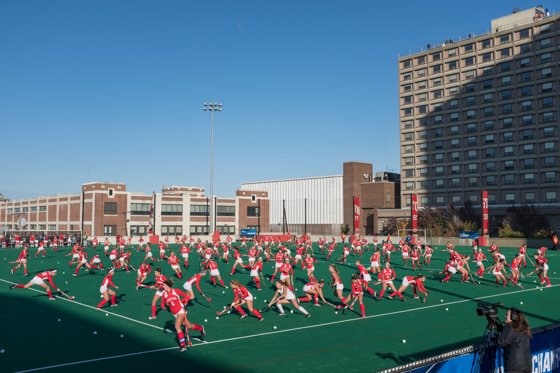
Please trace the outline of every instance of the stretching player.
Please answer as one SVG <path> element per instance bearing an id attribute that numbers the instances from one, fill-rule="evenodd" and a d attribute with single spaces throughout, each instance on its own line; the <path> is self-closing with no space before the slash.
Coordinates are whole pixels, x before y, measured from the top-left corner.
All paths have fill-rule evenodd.
<path id="1" fill-rule="evenodd" d="M 97 306 L 98 309 L 101 309 L 109 300 L 109 295 L 111 300 L 111 307 L 118 306 L 116 302 L 116 292 L 108 287 L 111 286 L 118 290 L 119 287 L 114 284 L 112 280 L 114 273 L 115 269 L 111 267 L 108 270 L 108 274 L 104 278 L 100 287 L 100 292 L 103 297 L 103 299 Z"/>
<path id="2" fill-rule="evenodd" d="M 151 320 L 156 319 L 157 315 L 157 302 L 161 297 L 163 293 L 163 283 L 168 279 L 161 273 L 161 268 L 157 267 L 154 272 L 155 280 L 156 281 L 154 285 L 147 287 L 152 289 L 156 289 L 156 292 L 153 297 L 151 305 L 151 316 L 148 318 Z"/>
<path id="3" fill-rule="evenodd" d="M 423 293 L 424 293 L 427 298 L 428 294 L 425 288 L 423 283 L 427 278 L 423 275 L 419 275 L 415 276 L 405 276 L 402 281 L 402 283 L 398 290 L 393 293 L 388 297 L 392 299 L 395 296 L 399 296 L 404 303 L 405 299 L 402 293 L 409 285 L 413 286 L 414 299 L 419 299 L 419 296 L 417 294 L 417 289 Z"/>
<path id="4" fill-rule="evenodd" d="M 247 304 L 248 311 L 255 315 L 260 322 L 263 318 L 259 311 L 253 307 L 253 296 L 245 287 L 240 284 L 238 280 L 233 280 L 229 283 L 234 293 L 234 300 L 232 304 L 235 305 L 234 309 L 241 314 L 240 319 L 247 317 L 247 315 L 240 305 Z"/>
<path id="5" fill-rule="evenodd" d="M 26 246 L 24 246 L 15 262 L 9 262 L 12 263 L 19 263 L 15 267 L 11 269 L 11 273 L 14 274 L 19 267 L 23 265 L 24 275 L 28 277 L 27 258 L 29 256 L 29 252 Z"/>
<path id="6" fill-rule="evenodd" d="M 297 309 L 304 314 L 307 319 L 310 315 L 302 306 L 298 304 L 296 298 L 294 294 L 290 288 L 288 282 L 276 281 L 275 285 L 277 289 L 273 297 L 268 304 L 270 308 L 272 304 L 276 304 L 277 307 L 280 312 L 278 316 L 285 316 L 285 313 L 282 304 L 291 304 Z"/>
<path id="7" fill-rule="evenodd" d="M 540 285 L 546 284 L 547 287 L 551 286 L 551 283 L 548 277 L 548 271 L 549 267 L 547 261 L 548 263 L 548 258 L 538 254 L 535 254 L 534 258 L 537 266 L 536 270 L 538 276 L 541 281 Z"/>
<path id="8" fill-rule="evenodd" d="M 335 308 L 337 308 L 336 306 L 326 300 L 324 297 L 322 289 L 323 289 L 325 283 L 323 279 L 318 281 L 314 278 L 316 277 L 311 277 L 308 282 L 304 286 L 302 290 L 306 295 L 298 298 L 299 302 L 310 302 L 313 298 L 315 306 L 320 306 L 318 302 L 319 296 L 323 302 Z"/>
<path id="9" fill-rule="evenodd" d="M 343 306 L 347 307 L 343 293 L 344 286 L 340 278 L 340 276 L 337 268 L 334 264 L 330 264 L 329 267 L 329 271 L 331 272 L 332 278 L 332 282 L 331 286 L 334 287 L 334 295 L 338 297 L 341 301 L 343 305 Z"/>
<path id="10" fill-rule="evenodd" d="M 256 263 L 252 266 L 251 267 L 250 275 L 254 282 L 259 292 L 260 290 L 261 292 L 260 280 L 261 282 L 262 274 L 262 268 L 263 266 L 262 257 L 259 257 Z"/>
<path id="11" fill-rule="evenodd" d="M 50 300 L 55 300 L 52 294 L 51 288 L 45 282 L 46 279 L 53 288 L 60 291 L 53 281 L 53 276 L 56 276 L 57 270 L 55 269 L 50 269 L 39 274 L 35 276 L 26 284 L 14 284 L 10 286 L 10 289 L 19 288 L 26 289 L 34 285 L 38 285 L 45 289 Z"/>
<path id="12" fill-rule="evenodd" d="M 396 279 L 396 274 L 394 270 L 390 267 L 390 263 L 386 261 L 385 266 L 385 267 L 378 276 L 379 279 L 382 283 L 382 289 L 379 294 L 379 300 L 382 300 L 387 287 L 390 287 L 395 293 L 397 290 L 392 281 Z"/>
<path id="13" fill-rule="evenodd" d="M 160 307 L 162 308 L 168 307 L 170 312 L 172 313 L 175 319 L 174 325 L 177 332 L 177 336 L 179 340 L 180 350 L 182 352 L 186 351 L 187 345 L 192 346 L 188 334 L 188 329 L 186 329 L 186 337 L 182 328 L 185 323 L 186 315 L 185 309 L 183 307 L 183 303 L 188 303 L 187 295 L 180 290 L 172 288 L 173 282 L 167 279 L 162 285 L 162 299 Z"/>
<path id="14" fill-rule="evenodd" d="M 351 288 L 351 292 L 345 300 L 345 303 L 348 304 L 350 300 L 354 300 L 350 306 L 351 310 L 356 299 L 359 301 L 361 313 L 361 317 L 364 318 L 366 317 L 365 308 L 363 301 L 363 295 L 362 284 L 360 278 L 358 274 L 353 274 L 352 277 Z"/>

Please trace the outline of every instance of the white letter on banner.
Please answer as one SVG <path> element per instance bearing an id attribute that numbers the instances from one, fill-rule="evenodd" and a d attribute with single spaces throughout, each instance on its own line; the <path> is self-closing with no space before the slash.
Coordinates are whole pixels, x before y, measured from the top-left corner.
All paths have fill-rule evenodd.
<path id="1" fill-rule="evenodd" d="M 532 368 L 532 373 L 538 373 L 537 356 L 535 355 L 533 355 L 532 360 L 533 367 Z"/>
<path id="2" fill-rule="evenodd" d="M 548 351 L 544 353 L 543 371 L 544 372 L 548 372 L 551 370 L 550 365 L 550 354 L 554 352 L 552 351 Z"/>

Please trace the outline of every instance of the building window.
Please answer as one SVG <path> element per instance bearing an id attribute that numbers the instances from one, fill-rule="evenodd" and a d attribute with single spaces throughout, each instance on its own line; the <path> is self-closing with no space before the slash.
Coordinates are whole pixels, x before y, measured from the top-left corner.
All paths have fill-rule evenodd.
<path id="1" fill-rule="evenodd" d="M 442 179 L 436 179 L 434 185 L 435 183 L 435 188 L 436 188 L 440 189 L 444 187 L 444 180 Z"/>
<path id="2" fill-rule="evenodd" d="M 513 146 L 505 146 L 507 147 L 503 147 L 503 152 L 504 156 L 509 156 L 514 154 L 514 151 Z"/>
<path id="3" fill-rule="evenodd" d="M 526 144 L 524 145 L 523 146 L 523 153 L 526 154 L 533 154 L 534 152 L 534 144 Z"/>
<path id="4" fill-rule="evenodd" d="M 436 205 L 443 205 L 444 203 L 444 197 L 442 196 L 436 196 Z"/>
<path id="5" fill-rule="evenodd" d="M 492 52 L 488 52 L 483 54 L 482 54 L 481 58 L 483 63 L 486 62 L 492 61 L 493 57 L 493 53 Z"/>
<path id="6" fill-rule="evenodd" d="M 487 130 L 493 130 L 495 128 L 494 121 L 492 120 L 488 120 L 490 121 L 485 121 L 484 124 L 484 129 Z"/>
<path id="7" fill-rule="evenodd" d="M 179 204 L 162 204 L 161 216 L 162 215 L 172 215 L 179 216 L 183 214 L 183 205 Z"/>
<path id="8" fill-rule="evenodd" d="M 549 183 L 556 182 L 556 172 L 547 172 L 544 174 L 545 178 L 545 182 Z"/>
<path id="9" fill-rule="evenodd" d="M 459 174 L 460 172 L 460 166 L 458 165 L 454 165 L 452 166 L 451 167 L 451 174 Z"/>
<path id="10" fill-rule="evenodd" d="M 116 225 L 104 225 L 104 227 L 103 231 L 105 236 L 115 236 L 116 234 Z"/>
<path id="11" fill-rule="evenodd" d="M 417 58 L 417 63 L 418 65 L 426 63 L 427 59 L 426 61 L 426 56 L 421 56 Z"/>
<path id="12" fill-rule="evenodd" d="M 525 203 L 534 203 L 535 201 L 535 193 L 533 192 L 525 192 Z"/>
<path id="13" fill-rule="evenodd" d="M 541 91 L 544 92 L 548 92 L 553 90 L 553 83 L 551 82 L 546 82 L 541 85 Z"/>
<path id="14" fill-rule="evenodd" d="M 530 57 L 526 57 L 519 60 L 519 64 L 521 68 L 527 67 L 531 66 L 531 61 Z"/>
<path id="15" fill-rule="evenodd" d="M 478 166 L 477 168 L 477 164 L 473 163 L 471 163 L 467 165 L 467 172 L 469 173 L 473 173 L 477 172 Z"/>
<path id="16" fill-rule="evenodd" d="M 541 106 L 542 108 L 546 108 L 553 107 L 554 105 L 554 98 L 552 97 L 546 97 L 541 99 Z"/>
<path id="17" fill-rule="evenodd" d="M 250 217 L 255 217 L 259 216 L 259 208 L 255 206 L 248 206 L 247 209 L 247 216 Z"/>
<path id="18" fill-rule="evenodd" d="M 540 56 L 540 60 L 542 64 L 547 63 L 552 61 L 552 54 L 550 53 L 545 53 L 541 55 Z"/>
<path id="19" fill-rule="evenodd" d="M 552 167 L 556 166 L 556 157 L 549 156 L 544 158 L 544 166 L 547 167 Z"/>
<path id="20" fill-rule="evenodd" d="M 531 52 L 531 43 L 527 43 L 525 44 L 519 45 L 519 54 L 522 54 Z"/>
<path id="21" fill-rule="evenodd" d="M 47 210 L 47 206 L 43 205 L 41 206 L 39 206 L 39 212 L 45 212 Z"/>
<path id="22" fill-rule="evenodd" d="M 55 224 L 49 224 L 48 226 L 48 230 L 51 231 L 56 231 L 57 229 L 57 225 Z"/>
<path id="23" fill-rule="evenodd" d="M 544 151 L 547 152 L 552 152 L 556 150 L 555 142 L 545 142 L 544 145 Z"/>
<path id="24" fill-rule="evenodd" d="M 547 68 L 543 68 L 541 71 L 541 78 L 547 78 L 552 76 L 552 68 L 548 67 Z"/>
<path id="25" fill-rule="evenodd" d="M 487 158 L 491 158 L 495 157 L 496 149 L 491 147 L 489 148 L 485 148 L 485 157 Z"/>
<path id="26" fill-rule="evenodd" d="M 37 206 L 31 206 L 30 208 L 30 212 L 37 212 Z"/>
<path id="27" fill-rule="evenodd" d="M 117 215 L 117 203 L 115 202 L 105 202 L 104 205 L 104 215 Z"/>
<path id="28" fill-rule="evenodd" d="M 488 79 L 483 81 L 482 80 L 481 86 L 482 84 L 482 89 L 489 89 L 493 87 L 493 81 L 492 79 Z"/>
<path id="29" fill-rule="evenodd" d="M 493 102 L 493 94 L 491 93 L 487 93 L 483 95 L 483 103 L 488 103 Z"/>
<path id="30" fill-rule="evenodd" d="M 524 159 L 522 160 L 522 164 L 524 169 L 533 169 L 535 166 L 535 159 L 533 158 L 527 158 L 529 159 Z"/>
<path id="31" fill-rule="evenodd" d="M 404 68 L 410 68 L 412 66 L 412 62 L 409 58 L 409 60 L 406 60 L 402 62 L 403 69 Z"/>
<path id="32" fill-rule="evenodd" d="M 546 112 L 542 114 L 542 120 L 544 123 L 549 122 L 555 121 L 554 120 L 554 112 Z"/>
<path id="33" fill-rule="evenodd" d="M 131 215 L 150 215 L 150 203 L 131 203 Z"/>
<path id="34" fill-rule="evenodd" d="M 182 235 L 182 226 L 179 225 L 177 226 L 162 225 L 161 227 L 161 231 L 162 235 Z"/>
<path id="35" fill-rule="evenodd" d="M 468 53 L 474 51 L 474 43 L 469 43 L 471 44 L 467 44 L 463 46 L 465 54 L 466 53 Z"/>
<path id="36" fill-rule="evenodd" d="M 440 64 L 436 65 L 435 64 L 432 68 L 432 73 L 434 74 L 441 73 L 442 71 L 442 65 Z"/>
<path id="37" fill-rule="evenodd" d="M 229 235 L 234 235 L 235 233 L 235 226 L 223 225 L 219 225 L 218 224 L 217 229 L 220 233 L 220 234 Z"/>
<path id="38" fill-rule="evenodd" d="M 523 117 L 522 115 L 521 121 L 522 125 L 526 126 L 527 125 L 532 125 L 533 123 L 533 116 L 531 115 L 524 115 Z"/>
<path id="39" fill-rule="evenodd" d="M 533 173 L 527 173 L 523 175 L 523 182 L 527 184 L 531 184 L 535 182 L 535 174 Z"/>
<path id="40" fill-rule="evenodd" d="M 513 132 L 504 132 L 502 135 L 502 141 L 504 142 L 508 142 L 513 141 Z"/>
<path id="41" fill-rule="evenodd" d="M 475 136 L 471 136 L 466 138 L 466 145 L 469 146 L 473 146 L 477 144 L 477 138 Z"/>
<path id="42" fill-rule="evenodd" d="M 512 99 L 512 90 L 508 89 L 506 90 L 505 90 L 500 93 L 501 95 L 501 100 L 508 100 Z"/>
<path id="43" fill-rule="evenodd" d="M 148 226 L 142 226 L 134 225 L 136 226 L 131 226 L 130 229 L 131 236 L 140 236 L 147 235 L 148 233 Z"/>
<path id="44" fill-rule="evenodd" d="M 452 188 L 457 188 L 461 187 L 461 179 L 459 178 L 453 178 L 450 180 L 450 184 Z"/>
<path id="45" fill-rule="evenodd" d="M 546 48 L 551 46 L 552 44 L 552 39 L 550 38 L 546 38 L 541 40 L 540 39 L 540 44 L 541 48 Z"/>
<path id="46" fill-rule="evenodd" d="M 496 176 L 492 175 L 488 175 L 490 176 L 486 176 L 485 181 L 486 185 L 490 186 L 492 185 L 496 185 Z"/>
<path id="47" fill-rule="evenodd" d="M 235 216 L 235 206 L 222 206 L 218 205 L 217 208 L 217 216 Z"/>
<path id="48" fill-rule="evenodd" d="M 480 44 L 482 49 L 488 48 L 492 46 L 492 39 L 487 39 L 480 42 Z"/>
<path id="49" fill-rule="evenodd" d="M 203 226 L 197 225 L 191 225 L 190 228 L 190 234 L 193 235 L 208 235 L 209 229 L 210 228 L 206 225 L 201 225 Z"/>
<path id="50" fill-rule="evenodd" d="M 553 191 L 549 192 L 546 192 L 545 197 L 547 202 L 556 202 L 557 200 L 557 192 Z"/>
<path id="51" fill-rule="evenodd" d="M 506 193 L 505 196 L 505 202 L 508 203 L 514 203 L 515 201 L 515 193 Z"/>
<path id="52" fill-rule="evenodd" d="M 513 107 L 511 103 L 507 103 L 502 105 L 502 114 L 509 114 L 513 112 Z"/>
<path id="53" fill-rule="evenodd" d="M 515 176 L 511 174 L 507 174 L 509 175 L 504 175 L 503 180 L 503 184 L 507 185 L 511 185 L 515 183 Z"/>
<path id="54" fill-rule="evenodd" d="M 190 216 L 209 216 L 209 205 L 191 205 L 190 208 Z"/>

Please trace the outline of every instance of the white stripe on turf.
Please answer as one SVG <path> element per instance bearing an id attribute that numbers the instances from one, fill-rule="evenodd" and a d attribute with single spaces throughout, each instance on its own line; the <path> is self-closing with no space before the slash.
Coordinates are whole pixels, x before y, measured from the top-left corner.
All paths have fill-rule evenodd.
<path id="1" fill-rule="evenodd" d="M 467 299 L 445 303 L 441 303 L 433 305 L 375 315 L 368 316 L 365 318 L 358 318 L 342 320 L 331 322 L 307 326 L 250 335 L 223 339 L 214 341 L 205 341 L 206 343 L 195 344 L 191 348 L 198 348 L 209 345 L 240 340 L 276 334 L 315 328 L 337 324 L 351 322 L 359 322 L 364 320 L 378 318 L 398 314 L 419 311 L 437 307 L 441 307 L 468 302 L 475 300 L 481 300 L 532 291 L 539 291 L 537 288 L 519 290 L 500 294 L 489 295 L 477 298 Z M 30 372 L 80 364 L 88 363 L 105 360 L 114 359 L 136 355 L 146 354 L 168 350 L 177 349 L 177 346 L 166 348 L 144 351 L 129 354 L 119 355 L 94 359 L 72 362 L 20 371 L 15 373 Z M 560 284 L 550 286 L 553 287 L 558 287 Z"/>

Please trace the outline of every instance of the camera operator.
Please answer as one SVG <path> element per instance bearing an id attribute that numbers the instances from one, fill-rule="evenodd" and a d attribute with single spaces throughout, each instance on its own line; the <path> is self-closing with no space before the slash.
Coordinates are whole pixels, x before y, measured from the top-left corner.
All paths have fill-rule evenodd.
<path id="1" fill-rule="evenodd" d="M 527 320 L 522 312 L 515 308 L 511 308 L 506 312 L 505 325 L 501 333 L 498 338 L 498 345 L 503 348 L 504 362 L 504 369 L 506 373 L 511 372 L 525 372 L 532 373 L 532 356 L 530 346 L 531 330 Z"/>

